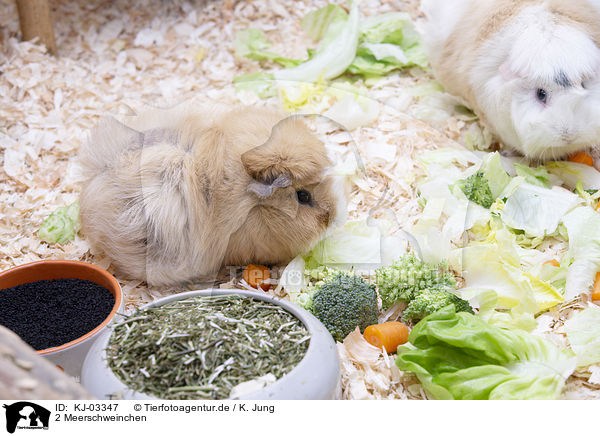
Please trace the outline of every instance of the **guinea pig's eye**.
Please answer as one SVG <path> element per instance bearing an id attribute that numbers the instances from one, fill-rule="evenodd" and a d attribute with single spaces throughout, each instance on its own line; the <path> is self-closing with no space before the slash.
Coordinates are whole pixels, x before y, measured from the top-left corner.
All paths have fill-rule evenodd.
<path id="1" fill-rule="evenodd" d="M 539 101 L 543 103 L 546 103 L 547 101 L 548 95 L 546 90 L 539 88 L 536 92 L 536 96 Z"/>
<path id="2" fill-rule="evenodd" d="M 302 189 L 297 191 L 296 192 L 297 201 L 301 204 L 306 205 L 310 205 L 312 202 L 312 197 L 310 192 L 306 190 Z"/>

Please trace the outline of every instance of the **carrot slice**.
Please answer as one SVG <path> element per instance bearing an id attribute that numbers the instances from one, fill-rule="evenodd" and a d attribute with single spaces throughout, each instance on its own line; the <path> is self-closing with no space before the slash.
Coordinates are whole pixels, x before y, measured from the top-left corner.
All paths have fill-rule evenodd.
<path id="1" fill-rule="evenodd" d="M 594 166 L 594 162 L 592 156 L 587 153 L 583 152 L 578 152 L 568 157 L 568 161 L 583 164 L 590 166 Z"/>
<path id="2" fill-rule="evenodd" d="M 553 259 L 552 260 L 546 261 L 543 265 L 549 264 L 554 266 L 556 267 L 560 267 L 560 263 L 557 260 Z"/>
<path id="3" fill-rule="evenodd" d="M 595 277 L 595 279 L 592 294 L 592 301 L 599 301 L 600 299 L 600 272 L 598 272 Z"/>
<path id="4" fill-rule="evenodd" d="M 259 285 L 263 290 L 268 291 L 270 285 L 267 283 L 262 283 L 270 278 L 270 270 L 266 266 L 249 264 L 244 270 L 243 273 L 243 279 L 252 287 L 258 289 Z"/>
<path id="5" fill-rule="evenodd" d="M 389 353 L 395 353 L 398 346 L 407 342 L 408 340 L 409 330 L 407 326 L 400 322 L 394 321 L 381 324 L 368 326 L 364 332 L 364 336 L 365 340 L 375 347 L 380 348 L 385 347 L 385 350 Z"/>

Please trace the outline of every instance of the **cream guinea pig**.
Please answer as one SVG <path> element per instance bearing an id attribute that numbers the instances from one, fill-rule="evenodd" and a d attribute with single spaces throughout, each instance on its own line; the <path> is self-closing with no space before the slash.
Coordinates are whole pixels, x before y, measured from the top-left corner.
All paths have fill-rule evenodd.
<path id="1" fill-rule="evenodd" d="M 435 75 L 448 92 L 462 98 L 502 142 L 528 157 L 542 160 L 559 158 L 575 151 L 596 146 L 600 140 L 600 0 L 422 0 L 422 8 L 427 18 L 424 35 Z"/>
<path id="2" fill-rule="evenodd" d="M 113 119 L 103 120 L 92 132 L 90 140 L 80 151 L 80 161 L 87 177 L 81 192 L 80 211 L 83 232 L 92 245 L 109 256 L 119 271 L 127 276 L 144 280 L 151 285 L 176 285 L 214 276 L 222 266 L 256 263 L 268 265 L 286 262 L 312 246 L 330 225 L 345 218 L 345 196 L 342 181 L 330 173 L 331 164 L 324 146 L 299 117 L 286 117 L 273 110 L 247 107 L 231 110 L 182 107 L 166 110 L 151 110 L 123 123 Z"/>

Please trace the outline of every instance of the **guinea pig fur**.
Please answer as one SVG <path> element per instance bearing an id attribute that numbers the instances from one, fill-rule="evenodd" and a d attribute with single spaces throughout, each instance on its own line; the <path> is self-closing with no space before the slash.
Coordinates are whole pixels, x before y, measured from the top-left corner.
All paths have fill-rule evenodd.
<path id="1" fill-rule="evenodd" d="M 542 160 L 558 158 L 578 150 L 595 146 L 600 141 L 600 0 L 423 0 L 422 8 L 427 17 L 424 35 L 435 75 L 448 92 L 462 98 L 501 141 L 528 157 Z"/>
<path id="2" fill-rule="evenodd" d="M 113 119 L 103 120 L 93 131 L 90 139 L 80 152 L 81 165 L 88 177 L 83 186 L 80 201 L 82 230 L 94 248 L 107 254 L 123 275 L 144 280 L 151 285 L 179 285 L 198 279 L 213 278 L 222 266 L 256 263 L 268 265 L 286 262 L 312 246 L 332 223 L 345 219 L 345 194 L 340 179 L 332 175 L 325 147 L 298 117 L 287 117 L 267 109 L 245 108 L 230 110 L 201 110 L 182 107 L 168 110 L 151 110 L 123 123 Z"/>

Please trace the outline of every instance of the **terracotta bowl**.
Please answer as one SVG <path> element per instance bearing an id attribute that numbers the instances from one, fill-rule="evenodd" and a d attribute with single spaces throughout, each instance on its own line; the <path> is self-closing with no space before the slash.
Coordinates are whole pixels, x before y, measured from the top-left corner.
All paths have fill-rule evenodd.
<path id="1" fill-rule="evenodd" d="M 44 260 L 19 266 L 0 273 L 0 290 L 41 280 L 66 279 L 77 279 L 88 280 L 106 288 L 112 293 L 115 299 L 115 303 L 110 313 L 102 323 L 86 334 L 74 340 L 59 346 L 37 351 L 37 353 L 46 357 L 71 376 L 79 379 L 83 362 L 90 347 L 99 335 L 113 319 L 117 312 L 122 309 L 123 303 L 122 290 L 117 280 L 105 270 L 89 263 L 69 260 Z"/>

